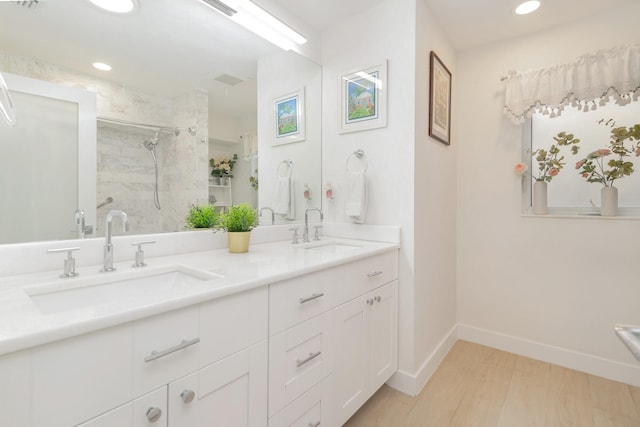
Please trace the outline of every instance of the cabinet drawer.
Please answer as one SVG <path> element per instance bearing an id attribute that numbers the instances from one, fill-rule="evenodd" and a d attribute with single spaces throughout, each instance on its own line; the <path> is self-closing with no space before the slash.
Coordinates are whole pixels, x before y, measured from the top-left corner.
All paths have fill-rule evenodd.
<path id="1" fill-rule="evenodd" d="M 333 294 L 334 290 L 333 282 L 340 267 L 290 279 L 271 285 L 269 291 L 269 335 L 273 335 L 331 309 L 334 298 Z"/>
<path id="2" fill-rule="evenodd" d="M 254 290 L 233 295 L 201 304 L 200 309 L 200 335 L 201 339 L 199 352 L 200 358 L 199 367 L 206 366 L 252 345 L 267 338 L 268 320 L 268 287 L 265 286 Z"/>
<path id="3" fill-rule="evenodd" d="M 134 322 L 133 380 L 135 397 L 164 385 L 197 369 L 199 341 L 198 326 L 198 306 L 182 309 Z"/>
<path id="4" fill-rule="evenodd" d="M 329 397 L 330 399 L 329 386 L 330 384 L 329 377 L 307 391 L 281 411 L 273 416 L 269 420 L 269 427 L 310 427 L 332 426 L 332 422 L 329 420 L 330 412 Z"/>
<path id="5" fill-rule="evenodd" d="M 335 288 L 335 306 L 342 304 L 371 290 L 375 289 L 396 279 L 398 275 L 398 251 L 395 250 L 376 255 L 341 266 L 344 267 L 339 276 L 334 278 L 338 285 Z"/>
<path id="6" fill-rule="evenodd" d="M 36 348 L 32 351 L 33 426 L 70 427 L 132 400 L 132 329 L 131 324 L 124 325 L 64 340 Z"/>
<path id="7" fill-rule="evenodd" d="M 269 343 L 269 414 L 273 415 L 319 382 L 331 372 L 331 349 L 330 344 L 331 322 L 331 313 L 329 312 L 306 321 L 270 338 Z"/>

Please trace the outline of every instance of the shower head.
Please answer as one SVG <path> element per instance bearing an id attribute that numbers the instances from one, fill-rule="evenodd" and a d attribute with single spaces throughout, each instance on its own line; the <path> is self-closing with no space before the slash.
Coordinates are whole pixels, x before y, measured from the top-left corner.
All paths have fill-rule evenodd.
<path id="1" fill-rule="evenodd" d="M 152 151 L 156 148 L 159 141 L 159 134 L 162 129 L 159 129 L 155 134 L 153 138 L 143 141 L 143 145 L 147 150 Z"/>
<path id="2" fill-rule="evenodd" d="M 158 143 L 158 140 L 154 138 L 155 139 L 149 139 L 144 141 L 143 144 L 146 149 L 151 151 L 155 149 Z"/>

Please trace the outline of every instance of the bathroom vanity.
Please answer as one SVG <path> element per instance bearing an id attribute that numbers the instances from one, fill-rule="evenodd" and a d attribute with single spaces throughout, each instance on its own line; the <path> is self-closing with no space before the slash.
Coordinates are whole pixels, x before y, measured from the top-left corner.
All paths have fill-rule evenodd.
<path id="1" fill-rule="evenodd" d="M 0 426 L 58 427 L 201 426 L 340 426 L 397 370 L 398 244 L 329 238 L 301 246 L 282 241 L 253 245 L 249 254 L 239 255 L 220 249 L 150 258 L 147 267 L 136 269 L 121 261 L 114 273 L 99 273 L 97 266 L 82 268 L 79 278 L 56 279 L 58 271 L 4 277 L 0 283 L 0 374 Z"/>

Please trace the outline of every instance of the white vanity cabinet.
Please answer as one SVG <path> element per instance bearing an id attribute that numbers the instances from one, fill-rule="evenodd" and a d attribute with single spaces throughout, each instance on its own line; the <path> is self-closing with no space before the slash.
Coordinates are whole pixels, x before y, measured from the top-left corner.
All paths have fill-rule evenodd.
<path id="1" fill-rule="evenodd" d="M 3 378 L 14 378 L 16 386 L 9 396 L 10 387 L 0 388 L 7 399 L 0 404 L 0 425 L 15 427 L 107 427 L 197 427 L 201 426 L 248 427 L 267 426 L 267 359 L 268 290 L 266 286 L 213 300 L 36 347 L 32 349 L 0 357 L 0 372 Z"/>
<path id="2" fill-rule="evenodd" d="M 269 427 L 312 426 L 318 425 L 333 426 L 341 425 L 397 370 L 397 301 L 397 250 L 384 253 L 271 285 L 269 299 Z"/>

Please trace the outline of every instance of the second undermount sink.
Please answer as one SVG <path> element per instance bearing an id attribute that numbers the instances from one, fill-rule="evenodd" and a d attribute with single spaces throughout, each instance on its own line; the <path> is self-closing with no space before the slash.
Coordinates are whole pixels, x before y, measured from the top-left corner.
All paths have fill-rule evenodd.
<path id="1" fill-rule="evenodd" d="M 53 282 L 31 285 L 23 288 L 29 297 L 42 312 L 46 314 L 56 313 L 90 307 L 105 307 L 110 306 L 112 310 L 116 310 L 118 305 L 124 307 L 135 305 L 144 305 L 160 302 L 188 294 L 194 290 L 205 289 L 207 282 L 218 279 L 224 276 L 181 265 L 173 265 L 154 268 L 146 267 L 132 271 L 101 273 L 91 277 L 57 280 Z"/>
<path id="2" fill-rule="evenodd" d="M 623 342 L 632 353 L 636 359 L 640 361 L 640 326 L 620 325 L 615 325 L 615 329 L 616 333 Z"/>
<path id="3" fill-rule="evenodd" d="M 363 247 L 358 245 L 340 242 L 339 241 L 325 240 L 327 241 L 322 241 L 312 242 L 299 247 L 306 251 L 316 252 L 335 253 L 342 253 L 351 251 Z"/>

